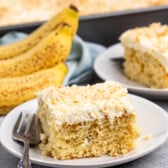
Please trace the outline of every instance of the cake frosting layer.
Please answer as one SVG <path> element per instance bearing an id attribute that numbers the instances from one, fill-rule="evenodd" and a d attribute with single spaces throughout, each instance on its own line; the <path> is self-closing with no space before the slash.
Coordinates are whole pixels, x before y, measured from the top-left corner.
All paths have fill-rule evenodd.
<path id="1" fill-rule="evenodd" d="M 152 56 L 158 60 L 163 66 L 166 70 L 168 73 L 168 26 L 166 25 L 162 25 L 159 23 L 154 23 L 146 27 L 138 27 L 127 31 L 122 34 L 121 34 L 120 38 L 119 38 L 123 46 L 128 48 L 132 48 L 139 51 L 150 54 Z"/>
<path id="2" fill-rule="evenodd" d="M 130 102 L 127 92 L 126 88 L 123 88 L 120 84 L 111 82 L 105 82 L 105 83 L 93 85 L 83 86 L 76 86 L 56 88 L 57 87 L 50 87 L 38 93 L 38 97 L 39 105 L 41 113 L 45 112 L 45 117 L 47 113 L 49 123 L 45 125 L 54 125 L 54 128 L 57 130 L 64 124 L 66 123 L 71 125 L 76 123 L 81 123 L 87 121 L 100 120 L 107 116 L 112 125 L 115 117 L 118 117 L 132 113 L 134 113 L 134 110 Z M 42 116 L 44 114 L 38 114 Z"/>

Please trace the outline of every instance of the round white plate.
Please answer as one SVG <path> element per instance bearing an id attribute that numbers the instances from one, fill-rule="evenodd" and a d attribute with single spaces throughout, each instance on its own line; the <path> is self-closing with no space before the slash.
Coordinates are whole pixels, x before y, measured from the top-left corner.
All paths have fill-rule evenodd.
<path id="1" fill-rule="evenodd" d="M 132 102 L 137 114 L 137 119 L 138 125 L 141 130 L 142 134 L 137 143 L 137 147 L 130 153 L 123 156 L 117 157 L 111 157 L 107 156 L 92 158 L 83 159 L 67 160 L 55 160 L 51 158 L 41 155 L 38 148 L 30 148 L 30 157 L 33 163 L 54 167 L 60 167 L 64 168 L 66 167 L 70 168 L 79 167 L 94 167 L 98 168 L 99 167 L 112 166 L 122 164 L 134 160 L 143 156 L 151 152 L 160 146 L 166 139 L 168 135 L 168 115 L 163 109 L 151 102 L 143 98 L 134 95 L 130 95 Z M 12 130 L 18 116 L 21 111 L 28 111 L 33 114 L 37 108 L 37 100 L 35 99 L 22 104 L 14 109 L 6 116 L 1 125 L 0 135 L 0 139 L 2 144 L 9 152 L 18 157 L 21 157 L 21 155 L 23 148 L 21 145 L 12 140 Z M 151 135 L 151 138 L 148 140 L 144 140 L 143 137 L 147 135 Z"/>
<path id="2" fill-rule="evenodd" d="M 150 88 L 133 81 L 129 79 L 124 75 L 122 66 L 121 62 L 115 60 L 114 58 L 122 58 L 124 54 L 124 51 L 120 43 L 119 43 L 110 47 L 97 57 L 94 63 L 94 69 L 96 73 L 101 79 L 106 80 L 116 81 L 119 82 L 128 88 L 128 91 L 135 93 L 148 98 L 162 100 L 168 100 L 168 89 L 156 89 Z"/>

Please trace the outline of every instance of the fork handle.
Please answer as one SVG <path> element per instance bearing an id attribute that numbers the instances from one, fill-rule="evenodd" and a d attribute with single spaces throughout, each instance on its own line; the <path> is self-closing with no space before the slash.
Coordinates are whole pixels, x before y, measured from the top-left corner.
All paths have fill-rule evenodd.
<path id="1" fill-rule="evenodd" d="M 25 139 L 24 144 L 24 148 L 23 155 L 19 162 L 17 166 L 17 168 L 32 168 L 31 163 L 29 157 L 29 143 L 30 143 L 28 139 Z"/>

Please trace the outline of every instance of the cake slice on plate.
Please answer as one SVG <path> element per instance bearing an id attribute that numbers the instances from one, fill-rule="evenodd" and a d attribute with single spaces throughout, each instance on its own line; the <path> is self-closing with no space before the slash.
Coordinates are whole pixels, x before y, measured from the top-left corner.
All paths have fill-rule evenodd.
<path id="1" fill-rule="evenodd" d="M 132 80 L 134 80 L 145 85 L 149 87 L 156 88 L 168 88 L 168 26 L 166 25 L 162 25 L 159 23 L 154 23 L 146 27 L 142 27 L 131 29 L 125 32 L 120 36 L 120 40 L 125 50 L 125 56 L 124 71 L 127 77 L 128 77 Z"/>
<path id="2" fill-rule="evenodd" d="M 42 136 L 42 141 L 40 145 L 40 149 L 43 155 L 51 156 L 56 159 L 69 159 L 101 156 L 106 155 L 115 156 L 127 153 L 135 148 L 137 138 L 139 133 L 136 124 L 136 116 L 133 107 L 127 94 L 127 90 L 117 83 L 109 82 L 99 84 L 84 86 L 59 87 L 51 87 L 41 91 L 38 95 L 39 108 L 37 113 L 41 121 L 44 133 Z"/>

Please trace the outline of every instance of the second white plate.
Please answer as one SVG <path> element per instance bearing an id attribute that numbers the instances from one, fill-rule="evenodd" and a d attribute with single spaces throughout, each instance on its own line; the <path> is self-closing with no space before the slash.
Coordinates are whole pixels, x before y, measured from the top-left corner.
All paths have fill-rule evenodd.
<path id="1" fill-rule="evenodd" d="M 151 102 L 143 98 L 134 95 L 130 95 L 131 100 L 136 112 L 137 116 L 137 124 L 141 130 L 142 134 L 137 143 L 137 147 L 131 152 L 125 155 L 118 157 L 111 157 L 107 156 L 91 158 L 80 159 L 68 160 L 55 160 L 49 157 L 42 156 L 38 148 L 30 148 L 30 157 L 32 161 L 37 164 L 49 166 L 53 167 L 72 168 L 84 168 L 82 167 L 88 168 L 92 167 L 93 168 L 113 166 L 125 163 L 134 160 L 143 156 L 151 152 L 157 148 L 164 143 L 168 135 L 168 115 L 163 109 Z M 19 144 L 12 140 L 12 132 L 13 128 L 18 116 L 21 111 L 28 111 L 32 114 L 36 112 L 37 108 L 37 100 L 35 99 L 22 104 L 14 109 L 6 116 L 1 125 L 0 133 L 0 137 L 1 143 L 8 151 L 18 157 L 22 157 L 21 156 L 23 150 L 23 146 Z M 143 140 L 143 137 L 147 135 L 151 135 L 151 138 L 147 140 Z"/>
<path id="2" fill-rule="evenodd" d="M 160 100 L 168 100 L 168 89 L 156 89 L 150 88 L 133 81 L 129 79 L 124 75 L 123 70 L 121 63 L 121 62 L 115 60 L 114 58 L 123 57 L 124 51 L 120 43 L 119 43 L 110 47 L 97 57 L 94 63 L 94 69 L 96 73 L 101 79 L 106 80 L 116 81 L 119 82 L 128 88 L 129 91 L 148 98 Z"/>

